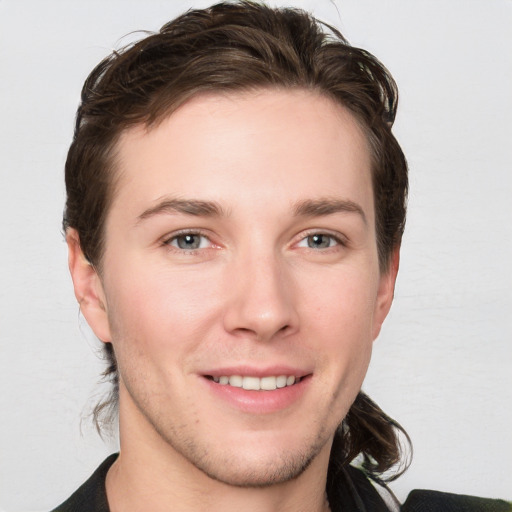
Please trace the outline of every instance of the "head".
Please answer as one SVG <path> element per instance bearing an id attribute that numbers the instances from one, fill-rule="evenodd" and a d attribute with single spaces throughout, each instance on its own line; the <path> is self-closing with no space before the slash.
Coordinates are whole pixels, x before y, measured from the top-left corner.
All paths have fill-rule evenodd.
<path id="1" fill-rule="evenodd" d="M 377 272 L 381 276 L 396 275 L 399 248 L 404 227 L 407 186 L 407 168 L 403 154 L 391 131 L 397 104 L 397 90 L 392 77 L 377 59 L 365 51 L 351 46 L 338 31 L 320 23 L 305 12 L 291 9 L 276 9 L 249 2 L 237 2 L 186 13 L 140 41 L 109 56 L 93 70 L 83 87 L 81 104 L 78 110 L 74 137 L 66 164 L 67 199 L 64 222 L 69 244 L 81 253 L 102 284 L 109 280 L 106 256 L 110 241 L 107 227 L 116 201 L 127 185 L 123 168 L 130 141 L 136 146 L 141 138 L 159 133 L 170 123 L 188 113 L 201 123 L 201 111 L 214 117 L 217 111 L 236 118 L 237 108 L 253 113 L 257 124 L 259 111 L 250 105 L 266 109 L 271 102 L 284 98 L 313 103 L 311 109 L 337 110 L 336 116 L 345 118 L 351 131 L 357 132 L 368 161 L 368 176 L 372 202 L 370 220 L 374 236 Z M 399 459 L 394 422 L 363 394 L 355 391 L 341 416 L 334 444 L 339 456 L 331 457 L 331 468 L 348 462 L 361 453 L 366 457 L 368 471 L 385 471 Z M 109 362 L 107 373 L 113 384 L 113 395 L 98 407 L 97 413 L 116 403 L 119 380 L 116 352 L 109 333 L 95 331 L 104 342 Z M 99 304 L 105 308 L 108 297 L 100 297 Z M 372 334 L 372 338 L 378 334 L 381 321 Z M 230 110 L 231 98 L 236 108 Z"/>

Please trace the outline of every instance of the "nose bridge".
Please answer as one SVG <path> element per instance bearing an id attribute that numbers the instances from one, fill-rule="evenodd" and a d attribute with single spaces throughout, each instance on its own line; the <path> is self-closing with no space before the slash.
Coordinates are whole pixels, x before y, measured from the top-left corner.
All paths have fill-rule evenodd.
<path id="1" fill-rule="evenodd" d="M 238 254 L 230 272 L 230 296 L 225 313 L 225 326 L 228 331 L 245 335 L 249 334 L 261 340 L 270 339 L 279 333 L 288 333 L 296 328 L 298 320 L 294 306 L 291 276 L 287 272 L 285 261 L 278 251 L 271 247 L 261 247 L 256 250 L 243 250 Z"/>

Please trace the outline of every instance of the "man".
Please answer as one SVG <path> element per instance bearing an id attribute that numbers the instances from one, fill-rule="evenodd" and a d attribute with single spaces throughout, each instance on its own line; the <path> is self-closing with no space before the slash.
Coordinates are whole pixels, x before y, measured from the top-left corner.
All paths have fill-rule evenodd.
<path id="1" fill-rule="evenodd" d="M 367 478 L 380 482 L 383 473 L 399 463 L 398 426 L 360 391 L 370 358 L 372 345 L 391 306 L 405 216 L 408 166 L 391 130 L 398 100 L 394 81 L 384 67 L 369 53 L 351 47 L 337 31 L 323 26 L 302 11 L 277 10 L 243 1 L 190 12 L 164 26 L 161 31 L 107 58 L 95 68 L 84 85 L 75 133 L 66 164 L 67 201 L 64 221 L 71 273 L 80 309 L 108 353 L 113 395 L 96 409 L 97 421 L 108 408 L 119 408 L 120 453 L 109 458 L 85 485 L 57 510 L 138 511 L 222 509 L 260 511 L 388 510 L 397 504 L 377 491 Z M 348 466 L 359 455 L 363 470 Z"/>

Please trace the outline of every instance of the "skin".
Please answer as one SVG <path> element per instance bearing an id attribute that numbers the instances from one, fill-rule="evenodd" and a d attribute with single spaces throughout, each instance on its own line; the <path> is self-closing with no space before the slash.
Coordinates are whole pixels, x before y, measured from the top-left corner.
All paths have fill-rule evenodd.
<path id="1" fill-rule="evenodd" d="M 112 511 L 159 510 L 209 510 L 213 502 L 219 510 L 270 511 L 319 511 L 328 509 L 324 493 L 328 458 L 334 433 L 359 391 L 370 360 L 372 345 L 389 310 L 392 300 L 399 255 L 386 273 L 379 272 L 369 152 L 363 132 L 350 112 L 326 98 L 308 91 L 263 90 L 259 92 L 195 97 L 150 131 L 141 125 L 124 132 L 118 145 L 119 184 L 106 221 L 106 243 L 101 276 L 82 256 L 77 233 L 69 229 L 70 268 L 81 310 L 98 338 L 114 345 L 120 372 L 120 456 L 107 476 L 107 492 Z M 268 391 L 239 392 L 233 397 L 206 376 L 232 368 L 248 373 L 278 373 L 285 368 L 304 377 L 296 393 Z"/>

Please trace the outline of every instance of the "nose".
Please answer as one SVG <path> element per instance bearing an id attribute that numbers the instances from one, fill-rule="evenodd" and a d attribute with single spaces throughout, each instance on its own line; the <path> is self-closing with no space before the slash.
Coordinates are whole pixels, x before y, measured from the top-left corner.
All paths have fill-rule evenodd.
<path id="1" fill-rule="evenodd" d="M 224 328 L 233 335 L 240 337 L 248 337 L 261 341 L 268 341 L 289 335 L 298 330 L 299 320 L 295 302 L 296 298 L 293 292 L 293 279 L 283 264 L 276 255 L 266 257 L 254 255 L 238 262 L 235 268 L 231 267 L 228 277 L 227 303 L 224 313 Z"/>

